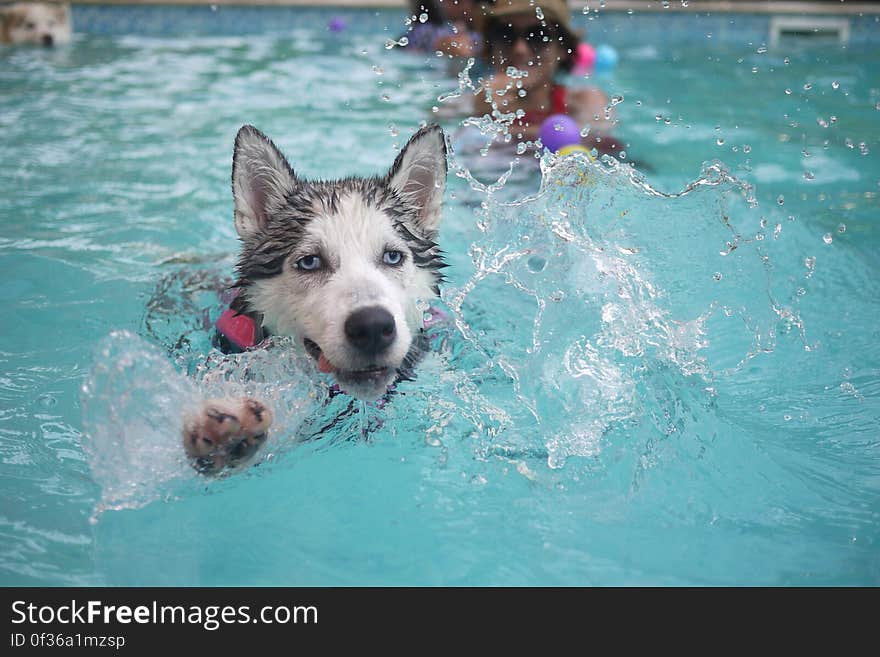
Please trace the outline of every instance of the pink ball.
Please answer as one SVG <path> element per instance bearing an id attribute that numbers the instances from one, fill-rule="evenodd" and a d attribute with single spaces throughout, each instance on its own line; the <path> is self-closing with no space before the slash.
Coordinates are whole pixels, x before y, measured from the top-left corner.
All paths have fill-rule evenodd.
<path id="1" fill-rule="evenodd" d="M 575 54 L 574 69 L 577 74 L 582 75 L 593 70 L 596 60 L 596 51 L 589 43 L 580 43 Z"/>
<path id="2" fill-rule="evenodd" d="M 555 114 L 545 119 L 540 128 L 540 137 L 544 147 L 554 152 L 566 146 L 574 144 L 579 144 L 581 140 L 580 133 L 580 129 L 576 121 L 570 117 L 564 114 Z"/>

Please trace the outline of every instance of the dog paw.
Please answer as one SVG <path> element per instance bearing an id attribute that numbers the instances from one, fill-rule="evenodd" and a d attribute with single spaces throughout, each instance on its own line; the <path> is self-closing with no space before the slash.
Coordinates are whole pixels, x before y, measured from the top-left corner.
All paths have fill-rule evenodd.
<path id="1" fill-rule="evenodd" d="M 266 440 L 268 428 L 273 418 L 271 410 L 262 403 L 252 398 L 207 400 L 196 413 L 184 418 L 183 445 L 193 467 L 202 474 L 216 474 L 226 467 L 233 467 L 248 461 Z"/>

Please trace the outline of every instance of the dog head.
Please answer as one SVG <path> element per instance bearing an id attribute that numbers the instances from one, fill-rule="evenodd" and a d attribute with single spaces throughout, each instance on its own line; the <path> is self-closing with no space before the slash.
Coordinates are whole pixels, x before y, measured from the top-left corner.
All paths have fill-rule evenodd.
<path id="1" fill-rule="evenodd" d="M 0 42 L 12 44 L 31 44 L 49 46 L 70 42 L 71 36 L 70 6 L 66 3 L 21 2 L 0 7 Z"/>
<path id="2" fill-rule="evenodd" d="M 236 136 L 232 181 L 235 210 L 235 226 L 243 245 L 238 263 L 239 287 L 248 311 L 262 316 L 263 326 L 272 333 L 297 337 L 316 361 L 320 371 L 332 374 L 343 390 L 362 400 L 376 400 L 417 355 L 417 336 L 422 326 L 426 302 L 438 295 L 444 264 L 436 243 L 447 171 L 445 138 L 439 126 L 424 127 L 410 139 L 384 177 L 348 178 L 336 181 L 307 181 L 299 178 L 271 140 L 251 126 L 244 126 Z"/>

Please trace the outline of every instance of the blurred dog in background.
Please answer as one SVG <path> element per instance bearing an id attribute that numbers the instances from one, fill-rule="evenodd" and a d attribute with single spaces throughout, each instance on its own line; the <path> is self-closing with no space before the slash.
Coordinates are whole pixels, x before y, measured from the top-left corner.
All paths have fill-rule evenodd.
<path id="1" fill-rule="evenodd" d="M 19 2 L 14 4 L 0 5 L 0 44 L 30 44 L 46 46 L 52 46 L 69 42 L 71 37 L 71 19 L 69 3 L 51 2 Z"/>

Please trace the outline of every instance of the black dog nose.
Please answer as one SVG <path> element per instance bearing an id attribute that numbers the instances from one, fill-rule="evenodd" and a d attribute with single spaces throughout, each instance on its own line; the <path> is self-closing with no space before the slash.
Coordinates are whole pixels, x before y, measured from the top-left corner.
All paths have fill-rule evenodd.
<path id="1" fill-rule="evenodd" d="M 53 39 L 52 35 L 48 34 L 45 34 L 42 38 L 42 42 L 44 46 L 52 46 L 53 44 Z"/>
<path id="2" fill-rule="evenodd" d="M 344 326 L 345 333 L 350 343 L 361 352 L 370 355 L 377 355 L 386 350 L 394 341 L 396 334 L 396 328 L 393 316 L 384 308 L 376 306 L 359 309 L 351 314 L 347 319 Z"/>

